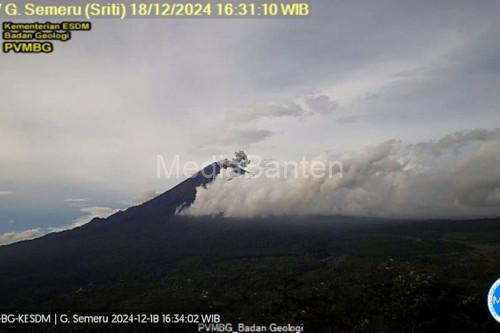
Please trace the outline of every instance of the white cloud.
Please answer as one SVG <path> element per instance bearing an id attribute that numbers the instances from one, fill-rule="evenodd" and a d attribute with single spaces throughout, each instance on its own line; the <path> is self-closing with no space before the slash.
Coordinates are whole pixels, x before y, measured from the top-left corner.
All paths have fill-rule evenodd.
<path id="1" fill-rule="evenodd" d="M 11 195 L 15 193 L 11 191 L 10 191 L 0 191 L 0 196 L 2 196 Z"/>
<path id="2" fill-rule="evenodd" d="M 310 110 L 314 114 L 328 114 L 332 112 L 338 108 L 338 104 L 334 101 L 327 95 L 319 95 L 315 96 L 306 96 L 306 102 Z"/>
<path id="3" fill-rule="evenodd" d="M 246 121 L 256 120 L 262 118 L 269 118 L 292 117 L 299 117 L 304 115 L 305 111 L 302 106 L 298 103 L 294 102 L 288 102 L 281 104 L 270 104 L 262 106 L 256 107 L 251 108 L 245 111 L 234 114 L 233 118 L 236 120 L 245 122 Z"/>
<path id="4" fill-rule="evenodd" d="M 43 235 L 40 228 L 33 228 L 35 229 L 31 229 L 19 232 L 10 232 L 2 234 L 0 234 L 0 245 L 6 245 L 17 242 L 37 238 Z"/>
<path id="5" fill-rule="evenodd" d="M 49 230 L 51 232 L 58 232 L 66 230 L 75 229 L 73 228 L 79 227 L 89 222 L 95 218 L 105 218 L 110 216 L 119 210 L 107 207 L 102 207 L 96 206 L 94 207 L 85 207 L 80 209 L 81 213 L 82 211 L 86 215 L 73 219 L 72 223 L 56 227 L 50 227 Z"/>
<path id="6" fill-rule="evenodd" d="M 85 207 L 80 209 L 85 215 L 72 220 L 72 223 L 56 227 L 49 227 L 47 231 L 44 231 L 40 228 L 34 228 L 19 232 L 11 232 L 0 234 L 0 246 L 10 244 L 24 240 L 28 240 L 40 237 L 52 232 L 58 232 L 73 229 L 81 226 L 89 222 L 96 217 L 105 218 L 113 214 L 119 210 L 107 207 Z M 14 224 L 15 220 L 10 220 L 8 224 Z"/>
<path id="7" fill-rule="evenodd" d="M 339 161 L 343 163 L 343 178 L 337 175 L 314 178 L 303 176 L 274 179 L 267 177 L 238 177 L 228 181 L 222 175 L 205 188 L 198 188 L 195 201 L 186 214 L 199 215 L 223 214 L 227 216 L 247 217 L 276 215 L 329 214 L 415 218 L 444 218 L 491 217 L 500 215 L 500 130 L 474 130 L 446 136 L 439 140 L 407 145 L 394 140 L 353 153 L 330 155 L 324 154 L 311 160 L 324 162 Z"/>
<path id="8" fill-rule="evenodd" d="M 294 99 L 295 100 L 277 104 L 269 103 L 265 105 L 257 106 L 241 111 L 231 113 L 229 119 L 238 122 L 245 122 L 262 119 L 289 118 L 299 118 L 308 115 L 324 115 L 329 114 L 339 107 L 338 103 L 333 100 L 330 96 L 323 94 L 313 94 Z"/>
<path id="9" fill-rule="evenodd" d="M 78 203 L 87 202 L 90 200 L 87 198 L 68 198 L 63 200 L 65 201 L 63 202 L 74 203 Z"/>

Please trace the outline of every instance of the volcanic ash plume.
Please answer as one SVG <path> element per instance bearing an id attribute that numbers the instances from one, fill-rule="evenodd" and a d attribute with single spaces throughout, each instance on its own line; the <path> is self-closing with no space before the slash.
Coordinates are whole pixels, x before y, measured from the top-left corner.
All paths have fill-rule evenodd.
<path id="1" fill-rule="evenodd" d="M 198 187 L 195 202 L 183 213 L 191 215 L 208 215 L 219 214 L 229 217 L 257 217 L 277 215 L 332 214 L 385 217 L 420 218 L 500 217 L 500 130 L 474 130 L 449 135 L 439 140 L 408 145 L 392 140 L 358 152 L 335 155 L 323 154 L 302 164 L 299 171 L 308 171 L 316 162 L 339 166 L 341 172 L 311 176 L 312 172 L 289 172 L 287 177 L 270 177 L 264 173 L 258 176 L 246 174 L 235 178 L 223 173 L 205 188 Z"/>

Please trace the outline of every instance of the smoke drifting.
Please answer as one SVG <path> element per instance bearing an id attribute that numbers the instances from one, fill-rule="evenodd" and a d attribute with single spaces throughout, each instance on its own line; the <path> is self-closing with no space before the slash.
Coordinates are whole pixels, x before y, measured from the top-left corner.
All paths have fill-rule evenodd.
<path id="1" fill-rule="evenodd" d="M 219 214 L 229 217 L 259 217 L 276 215 L 338 214 L 362 216 L 412 218 L 463 218 L 500 216 L 500 130 L 477 130 L 451 134 L 439 140 L 406 145 L 396 139 L 353 153 L 334 155 L 323 154 L 311 160 L 324 162 L 335 161 L 343 164 L 343 176 L 326 174 L 322 177 L 312 177 L 300 172 L 286 178 L 243 176 L 228 180 L 228 176 L 222 173 L 206 188 L 198 188 L 195 202 L 183 213 L 191 215 L 208 215 Z M 311 162 L 304 167 L 311 167 Z"/>

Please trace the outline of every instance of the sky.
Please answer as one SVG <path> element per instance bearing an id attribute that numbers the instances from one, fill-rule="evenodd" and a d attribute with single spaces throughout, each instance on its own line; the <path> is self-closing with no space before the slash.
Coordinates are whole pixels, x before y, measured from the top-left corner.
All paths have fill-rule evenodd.
<path id="1" fill-rule="evenodd" d="M 0 56 L 0 84 L 2 100 L 0 116 L 0 234 L 11 239 L 22 233 L 35 234 L 79 223 L 94 216 L 104 216 L 138 202 L 138 198 L 166 190 L 181 178 L 157 179 L 157 155 L 170 159 L 177 155 L 184 161 L 200 162 L 241 149 L 253 154 L 272 159 L 298 159 L 323 152 L 336 153 L 355 151 L 393 139 L 409 144 L 437 140 L 456 131 L 500 128 L 500 2 L 485 0 L 472 2 L 459 0 L 425 1 L 312 1 L 310 16 L 302 18 L 258 19 L 131 19 L 127 20 L 95 19 L 91 32 L 75 32 L 69 42 L 56 44 L 55 53 L 44 55 L 24 55 L 4 54 Z"/>

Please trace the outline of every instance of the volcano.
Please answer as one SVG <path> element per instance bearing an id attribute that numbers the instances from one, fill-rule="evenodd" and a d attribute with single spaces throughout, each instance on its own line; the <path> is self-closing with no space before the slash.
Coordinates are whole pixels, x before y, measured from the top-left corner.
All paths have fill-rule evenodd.
<path id="1" fill-rule="evenodd" d="M 129 220 L 155 218 L 160 216 L 164 217 L 168 217 L 183 210 L 194 202 L 196 195 L 196 191 L 199 186 L 204 187 L 216 178 L 221 170 L 228 167 L 219 162 L 214 162 L 201 170 L 189 178 L 162 194 L 140 205 L 132 207 L 124 211 L 121 211 L 109 217 L 108 221 L 119 222 Z M 97 222 L 103 219 L 96 219 Z"/>
<path id="2" fill-rule="evenodd" d="M 247 173 L 240 164 L 225 160 L 210 165 L 154 199 L 105 218 L 97 218 L 78 228 L 50 234 L 40 238 L 0 247 L 0 313 L 90 313 L 94 314 L 139 313 L 220 314 L 225 322 L 303 324 L 307 332 L 351 332 L 362 326 L 362 331 L 415 332 L 443 331 L 452 332 L 470 331 L 479 332 L 495 332 L 497 323 L 489 317 L 483 297 L 499 273 L 500 219 L 461 221 L 410 221 L 338 216 L 281 216 L 241 219 L 217 216 L 195 217 L 176 214 L 195 202 L 197 188 L 208 186 L 224 168 L 237 175 Z M 150 326 L 128 326 L 106 327 L 105 332 L 197 332 L 196 325 L 157 325 Z M 88 326 L 62 327 L 60 331 L 87 332 Z M 51 326 L 35 328 L 41 332 L 58 331 Z M 6 331 L 18 331 L 18 327 L 5 327 Z M 35 327 L 24 325 L 27 332 Z"/>
<path id="3" fill-rule="evenodd" d="M 231 173 L 241 175 L 246 173 L 237 161 L 225 159 L 208 165 L 198 172 L 162 194 L 146 202 L 116 213 L 106 218 L 94 218 L 89 223 L 74 229 L 49 234 L 36 239 L 20 242 L 0 247 L 0 288 L 4 302 L 0 306 L 7 304 L 10 296 L 15 300 L 19 298 L 19 290 L 32 291 L 34 278 L 37 285 L 42 282 L 46 291 L 51 293 L 55 290 L 59 290 L 60 285 L 55 285 L 54 281 L 65 276 L 63 285 L 69 287 L 79 285 L 84 281 L 91 283 L 98 281 L 102 283 L 109 278 L 114 279 L 134 273 L 136 265 L 150 266 L 152 271 L 156 270 L 155 263 L 162 263 L 168 266 L 184 255 L 186 250 L 190 251 L 191 243 L 199 241 L 199 236 L 211 234 L 207 231 L 198 230 L 193 233 L 189 223 L 185 223 L 189 218 L 175 215 L 194 203 L 198 187 L 204 187 L 216 178 L 222 170 L 229 169 Z M 14 280 L 17 287 L 11 288 Z"/>

